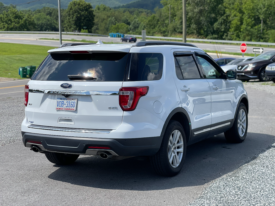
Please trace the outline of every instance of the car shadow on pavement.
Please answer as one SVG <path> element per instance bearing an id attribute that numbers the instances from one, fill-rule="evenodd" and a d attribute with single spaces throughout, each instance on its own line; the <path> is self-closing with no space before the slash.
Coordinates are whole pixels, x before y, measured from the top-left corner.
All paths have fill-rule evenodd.
<path id="1" fill-rule="evenodd" d="M 80 157 L 74 165 L 60 167 L 47 177 L 53 180 L 65 182 L 81 186 L 106 189 L 147 191 L 152 190 L 162 190 L 180 187 L 201 186 L 222 176 L 236 170 L 245 164 L 255 159 L 262 153 L 272 146 L 275 141 L 275 137 L 270 135 L 253 133 L 249 133 L 245 142 L 240 144 L 231 144 L 226 142 L 223 134 L 212 137 L 201 142 L 188 147 L 186 162 L 180 174 L 172 178 L 162 177 L 155 174 L 150 167 L 150 163 L 148 159 L 144 158 L 131 158 L 120 160 L 104 160 L 97 157 Z"/>

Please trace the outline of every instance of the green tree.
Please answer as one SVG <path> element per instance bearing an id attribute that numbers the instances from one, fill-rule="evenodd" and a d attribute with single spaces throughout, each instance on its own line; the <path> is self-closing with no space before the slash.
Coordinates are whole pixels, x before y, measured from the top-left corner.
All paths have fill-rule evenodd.
<path id="1" fill-rule="evenodd" d="M 92 5 L 90 3 L 86 3 L 85 0 L 73 0 L 69 5 L 66 13 L 67 17 L 66 18 L 66 29 L 71 31 L 76 30 L 81 31 L 83 28 L 89 30 L 87 31 L 92 32 L 92 29 L 94 25 L 94 13 Z"/>
<path id="2" fill-rule="evenodd" d="M 0 29 L 6 31 L 30 31 L 35 29 L 35 23 L 31 14 L 28 14 L 24 15 L 24 13 L 17 10 L 13 7 L 9 7 L 9 9 L 8 11 L 4 11 L 3 14 L 0 15 Z"/>
<path id="3" fill-rule="evenodd" d="M 124 23 L 118 23 L 118 24 L 111 26 L 111 32 L 116 33 L 120 33 L 124 34 L 128 33 L 129 29 L 129 26 Z"/>
<path id="4" fill-rule="evenodd" d="M 36 25 L 36 29 L 39 31 L 57 31 L 58 29 L 57 25 L 55 20 L 49 16 L 48 16 L 44 13 L 37 13 L 39 14 L 35 14 L 34 17 L 33 16 Z"/>

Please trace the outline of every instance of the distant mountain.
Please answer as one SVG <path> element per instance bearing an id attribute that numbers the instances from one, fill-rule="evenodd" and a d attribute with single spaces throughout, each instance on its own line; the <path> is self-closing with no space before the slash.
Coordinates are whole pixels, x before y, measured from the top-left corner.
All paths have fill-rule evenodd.
<path id="1" fill-rule="evenodd" d="M 125 5 L 123 5 L 115 8 L 138 8 L 145 9 L 149 10 L 154 11 L 154 10 L 156 7 L 161 8 L 164 6 L 159 2 L 162 0 L 138 0 L 133 2 L 132 2 Z"/>
<path id="2" fill-rule="evenodd" d="M 34 10 L 39 9 L 45 7 L 50 7 L 57 8 L 58 4 L 57 5 L 57 0 L 36 0 L 38 1 L 32 0 L 0 0 L 0 2 L 4 3 L 5 5 L 14 4 L 12 5 L 17 5 L 17 8 L 21 10 L 24 9 L 29 9 Z M 116 7 L 131 3 L 136 1 L 138 0 L 87 0 L 85 1 L 91 3 L 94 8 L 97 5 L 103 4 L 110 7 Z M 62 0 L 61 3 L 62 8 L 67 8 L 69 4 L 72 0 Z"/>

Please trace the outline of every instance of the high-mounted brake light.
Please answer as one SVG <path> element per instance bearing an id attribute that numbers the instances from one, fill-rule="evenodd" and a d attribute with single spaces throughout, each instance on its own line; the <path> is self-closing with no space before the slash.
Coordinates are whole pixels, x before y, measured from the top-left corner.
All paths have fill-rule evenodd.
<path id="1" fill-rule="evenodd" d="M 148 93 L 149 87 L 145 86 L 147 87 L 124 87 L 120 89 L 119 96 L 119 104 L 123 111 L 131 111 L 135 110 L 136 107 L 140 98 Z"/>
<path id="2" fill-rule="evenodd" d="M 29 86 L 27 85 L 25 85 L 25 101 L 24 105 L 27 106 L 28 105 L 29 95 Z"/>
<path id="3" fill-rule="evenodd" d="M 70 51 L 71 54 L 89 54 L 89 52 L 87 51 Z"/>

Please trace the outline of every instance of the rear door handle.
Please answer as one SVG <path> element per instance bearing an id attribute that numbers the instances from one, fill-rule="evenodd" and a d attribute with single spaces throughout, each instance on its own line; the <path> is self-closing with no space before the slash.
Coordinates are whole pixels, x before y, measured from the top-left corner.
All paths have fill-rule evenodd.
<path id="1" fill-rule="evenodd" d="M 213 85 L 212 89 L 213 87 L 213 90 L 218 90 L 219 88 L 215 85 Z"/>
<path id="2" fill-rule="evenodd" d="M 181 91 L 186 92 L 190 90 L 191 89 L 186 86 L 184 86 L 181 90 Z"/>

